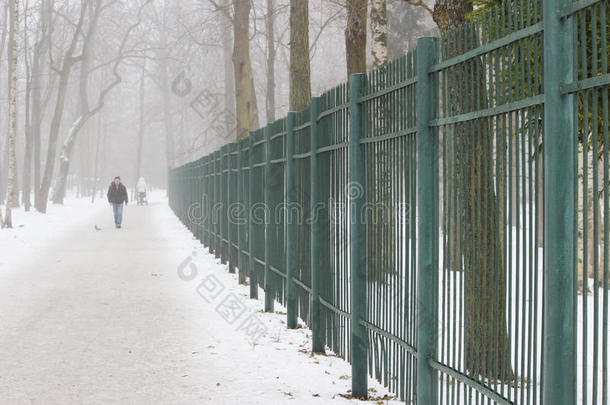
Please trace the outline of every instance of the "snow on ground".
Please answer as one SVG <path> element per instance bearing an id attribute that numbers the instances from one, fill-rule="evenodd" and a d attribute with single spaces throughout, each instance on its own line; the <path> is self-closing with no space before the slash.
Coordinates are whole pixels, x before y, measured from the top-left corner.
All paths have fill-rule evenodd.
<path id="1" fill-rule="evenodd" d="M 74 224 L 79 223 L 95 214 L 100 210 L 109 207 L 105 197 L 101 199 L 96 197 L 95 201 L 92 205 L 90 198 L 76 198 L 73 193 L 68 193 L 63 205 L 48 203 L 48 210 L 46 214 L 39 213 L 32 207 L 31 211 L 25 212 L 23 205 L 12 210 L 13 230 L 0 230 L 0 246 L 2 250 L 0 257 L 0 274 L 12 267 L 21 267 L 29 260 L 36 259 L 35 251 L 45 246 L 51 240 L 62 237 Z M 92 230 L 95 225 L 91 224 Z M 4 206 L 2 212 L 4 215 Z"/>
<path id="2" fill-rule="evenodd" d="M 16 229 L 0 231 L 1 258 L 0 263 L 0 402 L 4 404 L 139 403 L 188 404 L 195 403 L 306 404 L 365 403 L 344 398 L 350 387 L 350 364 L 335 356 L 310 355 L 310 331 L 306 329 L 286 330 L 284 313 L 262 313 L 263 301 L 248 299 L 248 287 L 238 285 L 236 277 L 209 255 L 172 213 L 163 192 L 152 193 L 148 207 L 127 206 L 123 229 L 114 229 L 111 210 L 104 201 L 92 206 L 88 200 L 68 199 L 64 207 L 50 206 L 48 215 L 15 212 Z M 370 385 L 373 396 L 382 397 L 387 391 L 371 380 Z M 401 403 L 383 399 L 380 403 Z"/>

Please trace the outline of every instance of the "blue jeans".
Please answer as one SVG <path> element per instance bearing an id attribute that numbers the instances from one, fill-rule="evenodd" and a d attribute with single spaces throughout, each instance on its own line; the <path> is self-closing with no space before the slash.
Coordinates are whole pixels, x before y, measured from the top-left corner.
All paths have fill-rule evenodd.
<path id="1" fill-rule="evenodd" d="M 113 203 L 113 208 L 115 224 L 117 225 L 121 225 L 122 221 L 123 209 L 123 203 L 119 204 Z"/>

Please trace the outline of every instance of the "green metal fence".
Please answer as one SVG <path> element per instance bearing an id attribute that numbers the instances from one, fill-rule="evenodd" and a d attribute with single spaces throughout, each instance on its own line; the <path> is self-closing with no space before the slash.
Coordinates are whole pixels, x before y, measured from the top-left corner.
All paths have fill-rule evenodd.
<path id="1" fill-rule="evenodd" d="M 300 318 L 312 331 L 313 352 L 332 351 L 352 363 L 352 395 L 367 396 L 367 375 L 377 379 L 406 402 L 455 404 L 486 403 L 509 404 L 608 404 L 608 390 L 608 240 L 610 215 L 608 144 L 608 112 L 609 2 L 600 0 L 512 0 L 475 15 L 470 21 L 438 38 L 420 38 L 417 50 L 365 75 L 353 75 L 348 82 L 312 99 L 311 105 L 209 155 L 169 172 L 169 203 L 179 218 L 231 271 L 238 270 L 240 283 L 250 282 L 252 299 L 264 288 L 265 311 L 273 311 L 275 300 L 287 307 L 287 327 L 294 328 Z"/>

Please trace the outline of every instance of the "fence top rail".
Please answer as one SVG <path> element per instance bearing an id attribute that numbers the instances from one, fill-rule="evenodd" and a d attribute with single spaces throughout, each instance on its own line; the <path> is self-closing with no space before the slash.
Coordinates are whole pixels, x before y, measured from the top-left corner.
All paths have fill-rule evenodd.
<path id="1" fill-rule="evenodd" d="M 580 11 L 595 5 L 603 3 L 604 0 L 575 0 L 565 6 L 559 10 L 559 16 L 564 19 L 572 16 Z"/>
<path id="2" fill-rule="evenodd" d="M 429 71 L 431 73 L 438 72 L 463 63 L 473 59 L 492 52 L 510 45 L 521 40 L 531 37 L 543 31 L 543 25 L 541 21 L 537 23 L 522 29 L 511 33 L 505 36 L 486 44 L 478 46 L 466 52 L 454 57 L 447 59 L 432 66 Z"/>

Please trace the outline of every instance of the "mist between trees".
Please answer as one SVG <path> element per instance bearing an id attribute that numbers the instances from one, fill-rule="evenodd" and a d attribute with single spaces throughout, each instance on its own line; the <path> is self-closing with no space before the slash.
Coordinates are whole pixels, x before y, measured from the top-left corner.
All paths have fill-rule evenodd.
<path id="1" fill-rule="evenodd" d="M 0 83 L 0 123 L 0 198 L 3 227 L 11 227 L 11 208 L 19 206 L 45 213 L 49 203 L 62 204 L 68 190 L 83 198 L 101 198 L 112 178 L 118 174 L 129 189 L 141 175 L 153 186 L 165 188 L 168 169 L 203 155 L 292 110 L 297 110 L 308 104 L 311 97 L 345 80 L 348 74 L 376 67 L 414 47 L 416 37 L 437 32 L 429 7 L 422 3 L 414 6 L 403 0 L 179 0 L 143 0 L 128 2 L 113 0 L 7 0 L 0 5 Z"/>

